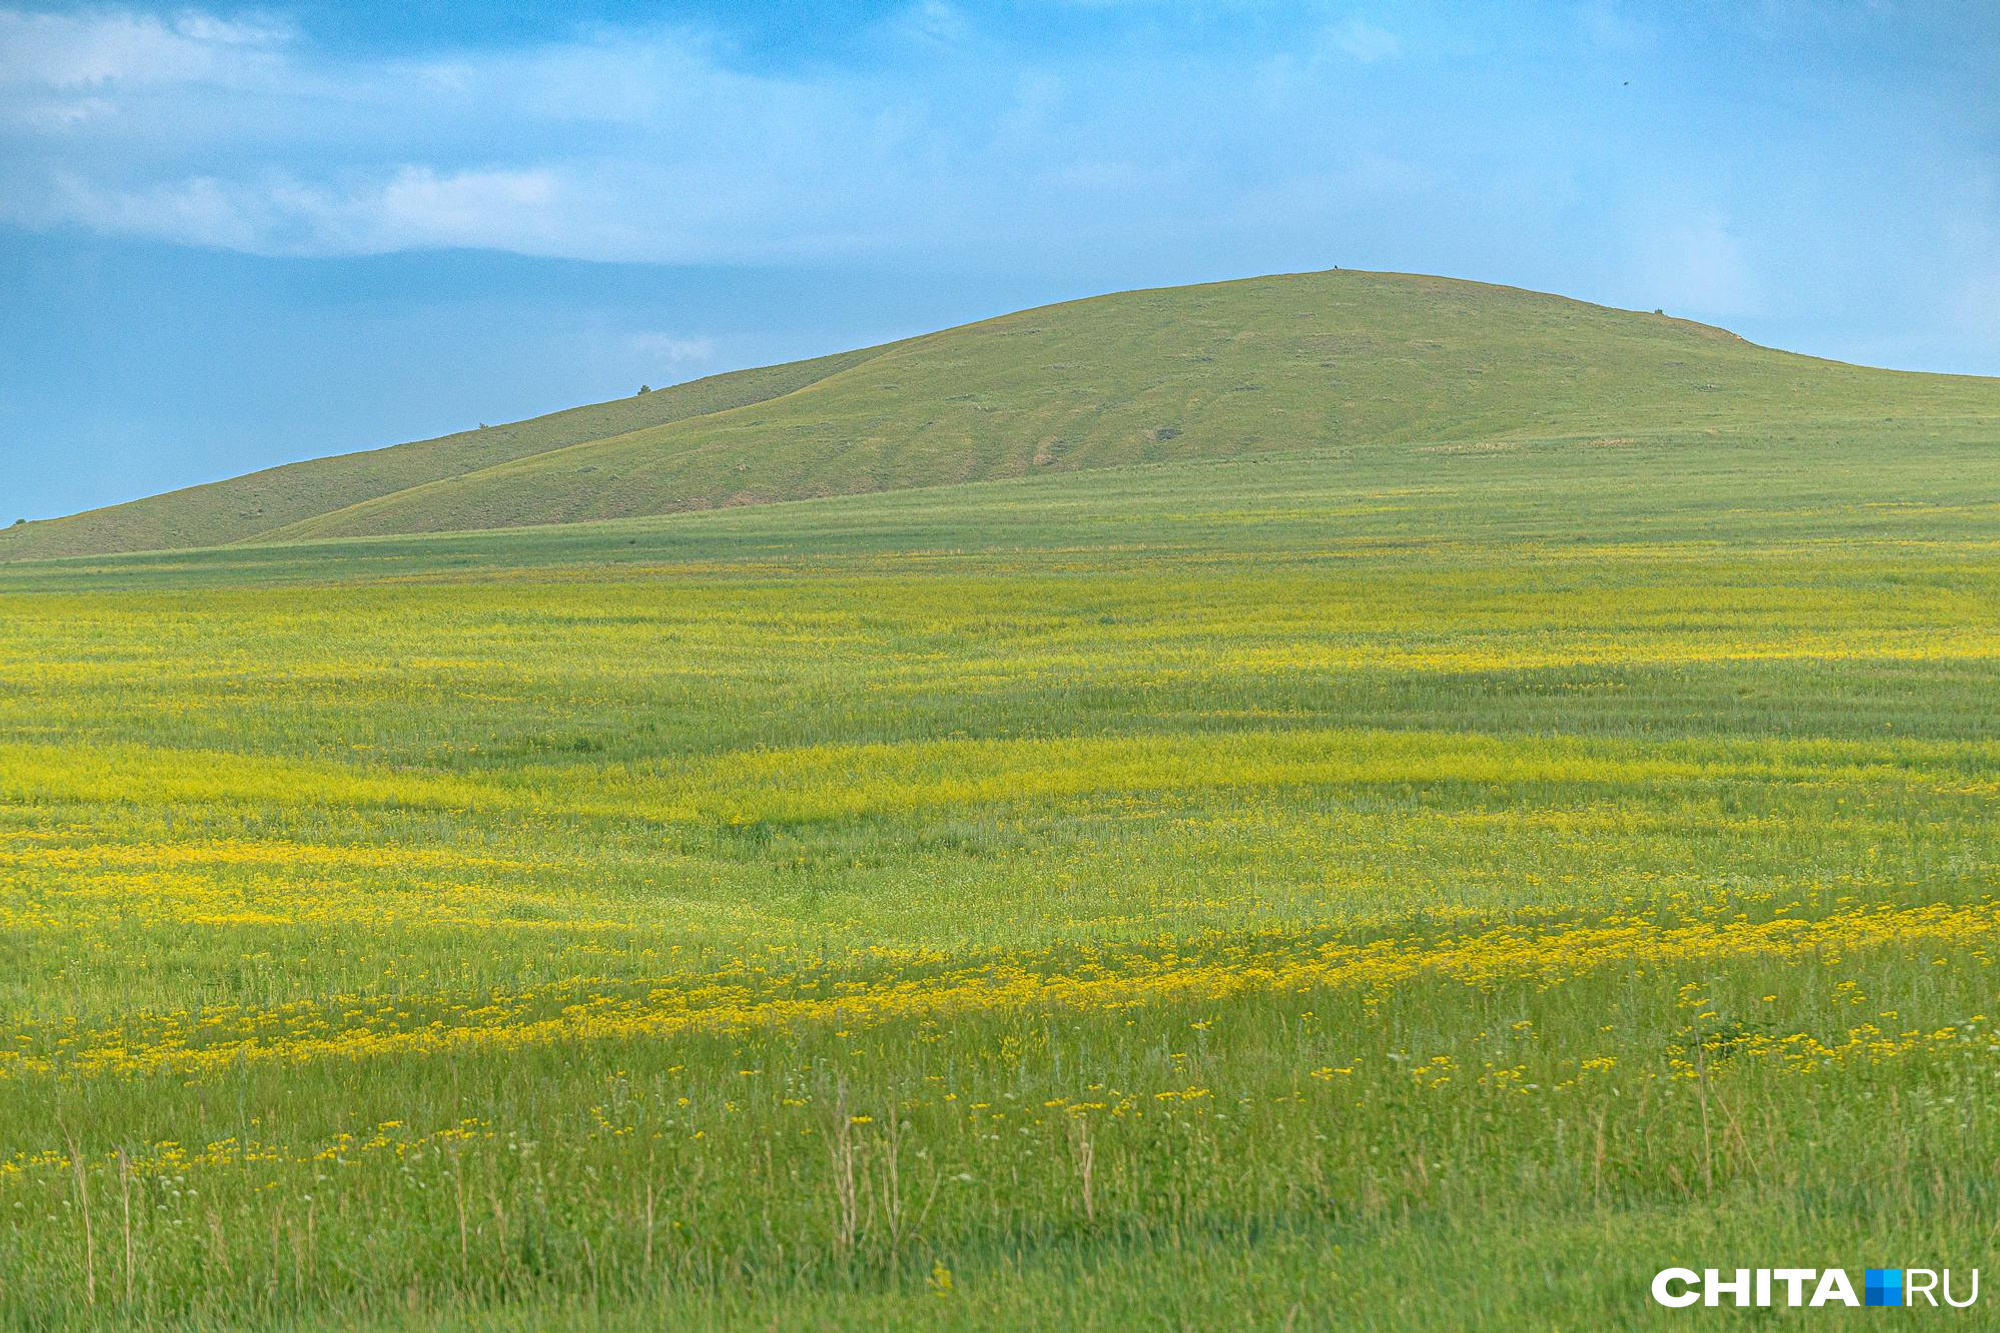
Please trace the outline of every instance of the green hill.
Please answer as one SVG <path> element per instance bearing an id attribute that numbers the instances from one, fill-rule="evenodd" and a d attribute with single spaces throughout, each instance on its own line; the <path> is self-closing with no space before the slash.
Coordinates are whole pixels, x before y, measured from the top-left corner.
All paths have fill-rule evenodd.
<path id="1" fill-rule="evenodd" d="M 278 469 L 21 529 L 0 539 L 0 559 L 574 522 L 1139 464 L 1411 446 L 1501 447 L 1525 439 L 1690 435 L 1764 440 L 1790 433 L 2000 416 L 2000 381 L 1873 370 L 1762 348 L 1708 326 L 1515 289 L 1432 277 L 1339 271 L 1111 295 L 1018 313 L 866 351 L 730 375 L 518 424 Z"/>
<path id="2" fill-rule="evenodd" d="M 262 539 L 275 529 L 451 476 L 480 471 L 499 463 L 781 396 L 818 378 L 859 363 L 886 349 L 872 348 L 783 365 L 721 374 L 648 393 L 560 411 L 536 418 L 380 449 L 299 462 L 49 521 L 0 530 L 0 560 L 203 547 Z"/>

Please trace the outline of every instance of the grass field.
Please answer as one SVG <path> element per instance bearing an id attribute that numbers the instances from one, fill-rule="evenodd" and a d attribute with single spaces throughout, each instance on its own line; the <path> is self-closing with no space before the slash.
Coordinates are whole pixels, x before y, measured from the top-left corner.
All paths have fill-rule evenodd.
<path id="1" fill-rule="evenodd" d="M 1954 381 L 1949 413 L 1860 412 L 1768 437 L 1692 426 L 1133 467 L 593 525 L 117 557 L 0 567 L 0 1323 L 25 1329 L 1308 1328 L 1607 1329 L 1701 1322 L 1646 1298 L 1661 1266 L 1985 1266 L 2000 1230 L 2000 1008 L 1991 961 L 2000 935 L 2000 392 Z"/>

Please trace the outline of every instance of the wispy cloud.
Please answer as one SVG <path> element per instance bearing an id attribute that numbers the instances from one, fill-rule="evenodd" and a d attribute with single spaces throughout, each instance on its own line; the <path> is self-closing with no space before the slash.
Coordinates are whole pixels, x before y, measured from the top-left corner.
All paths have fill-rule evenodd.
<path id="1" fill-rule="evenodd" d="M 283 256 L 339 256 L 467 247 L 546 257 L 678 264 L 871 262 L 1043 266 L 1057 253 L 1072 271 L 1168 274 L 1372 262 L 1537 281 L 1594 297 L 1740 319 L 1766 313 L 1775 291 L 1828 284 L 1794 255 L 1874 249 L 1915 268 L 1951 251 L 1925 187 L 1963 177 L 2000 131 L 1988 109 L 1954 103 L 1948 116 L 1921 77 L 1897 86 L 1869 62 L 1880 22 L 1844 17 L 1849 63 L 1875 71 L 1875 102 L 1860 110 L 1819 67 L 1834 21 L 1811 19 L 1814 48 L 1791 42 L 1768 6 L 1731 29 L 1726 6 L 1697 21 L 1597 0 L 1532 24 L 1411 3 L 1345 7 L 1028 0 L 1003 12 L 953 0 L 912 0 L 811 59 L 756 60 L 726 33 L 681 25 L 561 31 L 537 40 L 378 52 L 328 47 L 291 23 L 193 11 L 0 9 L 0 222 Z M 1847 205 L 1859 194 L 1874 199 L 1863 248 Z M 1072 21 L 1094 26 L 1065 43 L 1041 31 Z M 1908 291 L 1969 290 L 1940 278 Z"/>
<path id="2" fill-rule="evenodd" d="M 717 362 L 718 346 L 714 338 L 655 332 L 641 332 L 628 338 L 628 352 L 638 361 L 654 365 L 662 372 L 677 377 L 707 369 Z"/>
<path id="3" fill-rule="evenodd" d="M 1327 37 L 1332 46 L 1352 59 L 1368 64 L 1391 59 L 1401 54 L 1401 42 L 1395 34 L 1358 18 L 1351 18 L 1329 30 Z"/>
<path id="4" fill-rule="evenodd" d="M 151 14 L 107 12 L 56 14 L 0 10 L 0 87 L 36 87 L 60 92 L 146 85 L 213 83 L 236 87 L 261 82 L 283 69 L 281 50 L 297 36 L 292 26 L 274 21 L 249 21 L 191 12 L 170 19 Z"/>
<path id="5" fill-rule="evenodd" d="M 753 78 L 724 69 L 695 38 L 666 31 L 429 59 L 336 59 L 315 51 L 288 27 L 189 13 L 170 19 L 135 13 L 34 14 L 0 10 L 0 219 L 35 228 L 62 225 L 268 254 L 362 254 L 409 248 L 469 246 L 588 258 L 688 258 L 771 244 L 776 236 L 745 225 L 746 214 L 784 209 L 811 227 L 811 211 L 793 211 L 808 197 L 835 214 L 866 194 L 828 181 L 825 165 L 885 146 L 881 120 L 838 85 Z"/>
<path id="6" fill-rule="evenodd" d="M 409 249 L 471 247 L 530 252 L 573 244 L 563 211 L 564 183 L 548 170 L 467 170 L 441 174 L 427 167 L 404 166 L 380 178 L 360 177 L 337 183 L 306 180 L 271 172 L 249 181 L 194 177 L 138 188 L 107 188 L 72 173 L 54 175 L 45 194 L 12 205 L 14 220 L 32 223 L 76 222 L 100 231 L 264 254 L 377 254 Z"/>
<path id="7" fill-rule="evenodd" d="M 710 35 L 676 28 L 618 31 L 509 49 L 455 51 L 423 57 L 332 57 L 290 28 L 188 13 L 170 19 L 118 11 L 52 16 L 0 10 L 0 220 L 33 227 L 65 226 L 271 255 L 348 255 L 433 247 L 482 247 L 551 257 L 672 262 L 791 259 L 1004 244 L 1066 216 L 1098 231 L 1120 218 L 1150 229 L 1177 209 L 1226 211 L 1242 170 L 1222 120 L 1322 119 L 1309 81 L 1290 90 L 1291 105 L 1233 109 L 1220 119 L 1204 102 L 1239 72 L 1183 58 L 1176 67 L 1137 59 L 1099 64 L 1083 79 L 1060 59 L 992 80 L 979 53 L 955 50 L 972 38 L 972 19 L 941 0 L 923 0 L 880 27 L 878 46 L 918 58 L 786 74 L 735 69 Z M 1335 38 L 1357 60 L 1383 60 L 1398 48 L 1391 35 L 1355 22 Z M 1348 145 L 1323 139 L 1313 151 L 1318 171 L 1350 170 Z M 1181 95 L 1148 98 L 1155 80 Z"/>

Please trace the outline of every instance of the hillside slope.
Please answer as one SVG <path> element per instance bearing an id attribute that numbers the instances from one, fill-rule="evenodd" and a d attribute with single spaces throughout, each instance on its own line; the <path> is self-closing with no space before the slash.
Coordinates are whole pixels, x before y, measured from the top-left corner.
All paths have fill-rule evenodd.
<path id="1" fill-rule="evenodd" d="M 371 454 L 302 465 L 40 526 L 0 542 L 0 558 L 94 550 L 465 530 L 572 522 L 1138 464 L 1410 446 L 1491 447 L 1522 438 L 1690 435 L 1756 440 L 1899 421 L 2000 420 L 2000 381 L 1873 370 L 1762 348 L 1708 326 L 1510 288 L 1423 276 L 1336 271 L 1116 294 L 1013 314 L 857 354 L 723 378 L 673 392 L 672 411 L 641 420 L 611 412 L 641 399 L 589 409 L 571 440 L 550 431 L 497 450 L 486 433 L 427 443 L 409 468 L 356 467 Z M 141 509 L 145 525 L 117 517 Z"/>
<path id="2" fill-rule="evenodd" d="M 209 546 L 256 540 L 292 523 L 446 477 L 551 450 L 752 403 L 790 392 L 815 379 L 859 363 L 885 349 L 871 348 L 810 360 L 713 376 L 643 394 L 565 410 L 526 420 L 373 450 L 299 462 L 53 520 L 0 530 L 0 560 Z"/>

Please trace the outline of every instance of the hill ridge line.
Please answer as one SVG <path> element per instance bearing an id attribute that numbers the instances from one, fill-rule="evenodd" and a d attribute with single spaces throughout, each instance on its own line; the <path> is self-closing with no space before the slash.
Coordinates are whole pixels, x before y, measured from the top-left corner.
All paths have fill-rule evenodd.
<path id="1" fill-rule="evenodd" d="M 673 425 L 766 405 L 809 389 L 829 378 L 845 373 L 882 356 L 901 344 L 892 342 L 790 362 L 778 362 L 730 371 L 725 371 L 670 385 L 649 392 L 658 393 L 716 383 L 733 377 L 840 359 L 849 359 L 849 363 L 829 371 L 825 376 L 770 395 L 710 411 L 677 418 L 602 437 L 596 437 L 522 454 L 512 458 L 450 474 L 319 513 L 236 541 L 232 545 L 284 539 L 278 535 L 298 526 L 407 493 L 530 460 Z M 606 405 L 601 403 L 586 404 L 504 424 L 509 425 L 526 425 L 569 413 Z M 336 458 L 356 456 L 351 454 L 330 456 Z M 410 443 L 422 444 L 432 441 L 417 441 Z M 399 445 L 385 448 L 407 447 Z"/>
<path id="2" fill-rule="evenodd" d="M 291 482 L 310 487 L 326 473 L 364 471 L 372 464 L 423 463 L 435 455 L 475 449 L 504 448 L 510 436 L 650 407 L 671 412 L 685 399 L 818 368 L 826 375 L 860 363 L 898 344 L 891 342 L 794 361 L 742 368 L 668 385 L 644 394 L 580 404 L 512 421 L 408 441 L 289 462 L 19 526 L 0 529 L 0 562 L 151 550 L 191 549 L 258 542 L 299 522 L 443 479 L 606 437 L 589 434 L 540 447 L 532 444 L 504 460 L 487 459 L 403 485 L 390 484 L 329 508 L 309 509 L 268 527 L 244 527 L 239 520 L 261 516 L 261 510 L 243 511 Z M 115 530 L 98 541 L 64 542 L 60 537 L 84 529 L 116 529 L 118 519 L 202 502 L 235 518 L 234 531 L 214 534 L 208 541 L 181 541 L 172 515 L 146 528 L 145 535 L 162 541 L 122 540 Z M 799 384 L 786 380 L 772 390 L 726 406 L 748 405 L 793 391 Z M 629 428 L 643 429 L 717 409 L 708 407 Z M 48 549 L 23 549 L 23 538 Z M 609 430 L 608 435 L 626 434 L 630 430 Z"/>
<path id="3" fill-rule="evenodd" d="M 496 462 L 487 466 L 445 476 L 319 513 L 231 544 L 314 540 L 313 525 L 370 509 L 398 499 L 489 474 L 502 474 L 521 466 L 601 445 L 612 445 L 644 435 L 655 435 L 698 422 L 711 422 L 782 403 L 819 390 L 849 374 L 894 357 L 912 347 L 937 338 L 1012 315 L 1003 315 L 848 353 L 835 353 L 819 360 L 830 360 L 837 356 L 859 356 L 856 360 L 783 392 L 707 412 L 644 426 L 620 434 L 585 440 Z M 767 370 L 802 363 L 781 363 Z"/>
<path id="4" fill-rule="evenodd" d="M 1119 292 L 1034 306 L 867 348 L 714 376 L 480 431 L 292 464 L 0 533 L 0 561 L 133 551 L 541 526 L 1150 464 L 1426 446 L 1483 439 L 1683 433 L 1778 449 L 1798 431 L 1897 420 L 1909 439 L 1948 417 L 2000 422 L 2000 380 L 1875 369 L 1763 347 L 1717 326 L 1501 285 L 1425 275 L 1341 269 Z"/>

